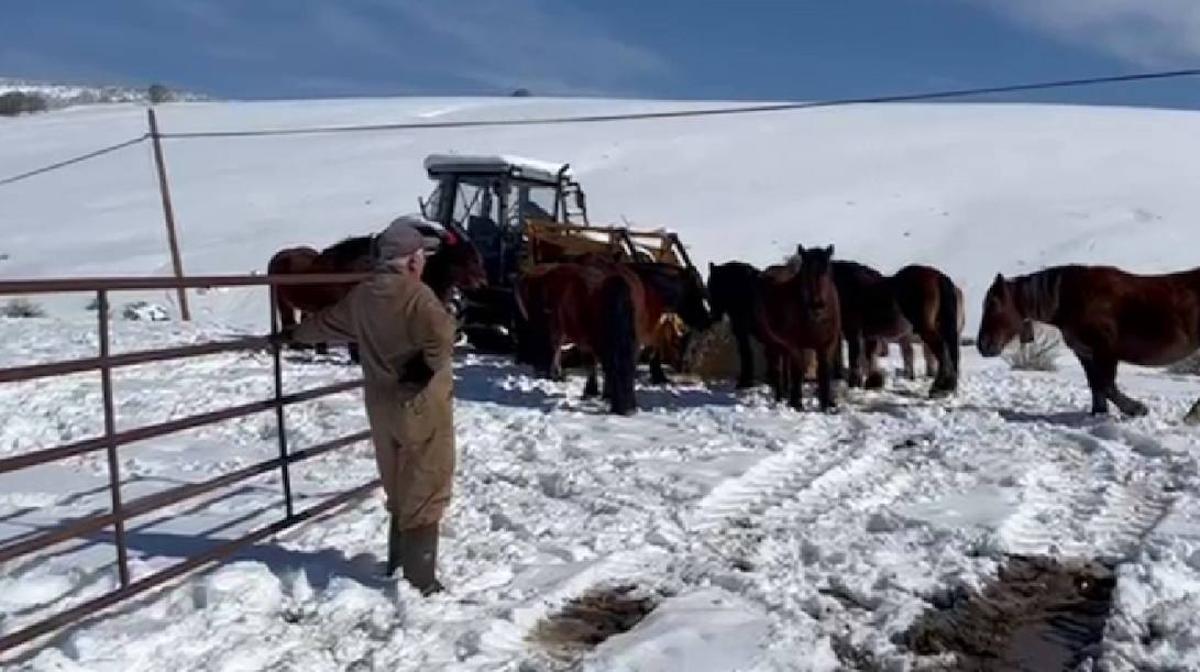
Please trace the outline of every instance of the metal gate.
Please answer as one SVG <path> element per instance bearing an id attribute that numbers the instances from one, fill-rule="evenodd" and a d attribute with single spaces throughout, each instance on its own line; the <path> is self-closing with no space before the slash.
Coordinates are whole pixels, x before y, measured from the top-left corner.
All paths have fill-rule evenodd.
<path id="1" fill-rule="evenodd" d="M 228 556 L 242 548 L 370 493 L 378 484 L 377 479 L 331 497 L 303 511 L 294 510 L 289 466 L 369 439 L 366 429 L 299 450 L 289 448 L 284 421 L 286 406 L 360 388 L 362 379 L 328 385 L 284 395 L 280 349 L 265 336 L 117 354 L 110 354 L 109 296 L 114 291 L 270 286 L 271 329 L 277 331 L 276 287 L 280 285 L 357 282 L 366 274 L 315 274 L 278 276 L 214 276 L 183 278 L 109 278 L 15 281 L 0 281 L 0 296 L 61 293 L 95 292 L 98 319 L 99 351 L 95 357 L 0 369 L 0 383 L 34 380 L 63 375 L 97 371 L 101 381 L 104 427 L 101 435 L 0 459 L 0 474 L 102 451 L 107 453 L 111 506 L 109 512 L 66 521 L 51 530 L 19 537 L 0 547 L 0 564 L 33 554 L 53 545 L 112 527 L 115 542 L 119 587 L 0 638 L 1 653 Z M 116 430 L 112 370 L 122 367 L 222 353 L 270 348 L 274 362 L 274 394 L 272 398 L 129 429 Z M 128 520 L 275 470 L 280 471 L 282 511 L 278 520 L 150 575 L 130 580 L 125 525 Z M 180 486 L 128 501 L 122 500 L 118 453 L 123 445 L 274 409 L 279 456 L 204 481 Z"/>

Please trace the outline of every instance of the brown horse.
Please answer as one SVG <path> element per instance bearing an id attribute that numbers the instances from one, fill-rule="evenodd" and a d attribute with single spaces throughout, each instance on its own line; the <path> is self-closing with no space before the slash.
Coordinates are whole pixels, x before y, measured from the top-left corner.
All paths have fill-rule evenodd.
<path id="1" fill-rule="evenodd" d="M 785 353 L 793 373 L 802 370 L 804 350 L 814 351 L 817 362 L 818 396 L 822 410 L 833 410 L 835 406 L 832 385 L 832 375 L 841 341 L 841 326 L 838 293 L 833 280 L 832 263 L 833 245 L 823 249 L 808 250 L 798 245 L 799 268 L 786 266 L 768 268 L 761 277 L 759 299 L 756 305 L 756 318 L 760 331 L 767 340 Z M 789 404 L 798 410 L 802 405 L 800 375 L 793 375 L 790 383 Z"/>
<path id="2" fill-rule="evenodd" d="M 793 379 L 800 383 L 811 374 L 815 379 L 815 361 L 807 350 L 803 370 L 793 373 L 789 359 L 761 333 L 756 315 L 761 279 L 764 273 L 772 277 L 782 278 L 791 272 L 787 266 L 773 266 L 762 272 L 751 264 L 738 261 L 732 261 L 718 265 L 710 263 L 707 287 L 713 320 L 720 321 L 727 316 L 739 357 L 739 373 L 735 386 L 738 390 L 750 388 L 756 384 L 751 338 L 762 346 L 766 362 L 765 381 L 774 392 L 776 401 L 782 401 Z"/>
<path id="3" fill-rule="evenodd" d="M 652 322 L 651 336 L 639 342 L 650 350 L 650 363 L 651 381 L 656 384 L 666 384 L 670 382 L 663 369 L 663 362 L 666 354 L 663 350 L 664 344 L 657 338 L 665 315 L 676 314 L 692 332 L 700 332 L 712 325 L 712 317 L 706 304 L 707 293 L 703 280 L 694 268 L 684 268 L 670 264 L 654 262 L 619 262 L 622 266 L 634 272 L 642 282 L 645 294 L 646 319 Z"/>
<path id="4" fill-rule="evenodd" d="M 535 346 L 525 345 L 527 351 L 541 350 L 542 354 L 534 359 L 535 368 L 543 368 L 552 379 L 563 380 L 561 356 L 565 342 L 572 342 L 585 358 L 589 376 L 584 391 L 585 399 L 600 393 L 596 372 L 597 358 L 604 373 L 604 397 L 609 400 L 611 412 L 626 415 L 636 411 L 635 375 L 640 343 L 648 342 L 654 328 L 647 315 L 645 290 L 637 274 L 619 264 L 589 264 L 562 262 L 535 266 L 518 280 L 515 294 L 518 310 L 527 324 L 526 338 L 537 342 Z"/>
<path id="5" fill-rule="evenodd" d="M 934 377 L 931 394 L 935 396 L 953 391 L 957 385 L 959 337 L 963 326 L 962 293 L 944 273 L 930 267 L 915 265 L 905 267 L 889 278 L 874 269 L 857 262 L 840 260 L 833 263 L 833 274 L 839 295 L 843 332 L 848 345 L 849 369 L 845 377 L 850 387 L 882 388 L 884 377 L 877 358 L 886 352 L 887 343 L 895 341 L 901 345 L 906 377 L 916 379 L 913 344 L 918 337 L 925 351 L 926 373 Z M 948 296 L 954 297 L 949 301 L 943 299 Z"/>
<path id="6" fill-rule="evenodd" d="M 1127 416 L 1140 416 L 1147 413 L 1146 405 L 1123 394 L 1116 385 L 1118 362 L 1149 366 L 1165 366 L 1182 359 L 1200 349 L 1200 269 L 1161 275 L 1136 275 L 1113 267 L 1071 265 L 1053 267 L 1009 280 L 998 274 L 985 297 L 977 347 L 984 357 L 995 357 L 1019 334 L 1024 342 L 1033 341 L 1031 323 L 1036 321 L 1056 326 L 1083 366 L 1092 395 L 1092 414 L 1106 414 L 1110 400 Z"/>
<path id="7" fill-rule="evenodd" d="M 963 319 L 961 292 L 947 275 L 932 267 L 920 265 L 908 265 L 887 279 L 892 294 L 902 314 L 911 326 L 911 330 L 936 361 L 936 369 L 929 393 L 931 397 L 945 396 L 957 390 L 960 361 L 960 335 Z M 905 358 L 910 362 L 912 357 L 910 349 Z"/>
<path id="8" fill-rule="evenodd" d="M 422 235 L 440 240 L 440 247 L 427 262 L 421 278 L 443 303 L 451 307 L 456 291 L 464 289 L 477 289 L 486 285 L 487 277 L 482 257 L 476 247 L 454 226 L 444 231 L 435 227 L 421 226 Z M 268 263 L 268 274 L 308 273 L 313 274 L 370 272 L 374 265 L 374 235 L 346 238 L 320 252 L 308 247 L 288 248 L 275 254 Z M 297 323 L 297 314 L 313 313 L 336 303 L 351 290 L 353 283 L 304 285 L 280 285 L 276 291 L 278 309 L 282 326 L 287 327 Z M 351 359 L 357 361 L 356 347 L 350 344 Z M 324 345 L 317 345 L 318 352 L 324 352 Z"/>

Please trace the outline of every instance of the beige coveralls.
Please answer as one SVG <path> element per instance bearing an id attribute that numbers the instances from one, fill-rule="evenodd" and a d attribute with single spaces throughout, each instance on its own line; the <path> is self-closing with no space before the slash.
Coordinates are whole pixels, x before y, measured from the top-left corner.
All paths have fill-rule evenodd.
<path id="1" fill-rule="evenodd" d="M 380 475 L 388 500 L 388 507 L 401 531 L 439 522 L 450 500 L 456 456 L 453 416 L 453 380 L 451 363 L 456 323 L 429 288 L 419 280 L 400 274 L 386 273 L 362 282 L 337 304 L 301 321 L 291 336 L 299 342 L 358 342 L 365 384 L 364 397 Z M 409 372 L 414 363 L 420 368 L 419 357 L 433 374 L 426 385 L 422 377 Z"/>

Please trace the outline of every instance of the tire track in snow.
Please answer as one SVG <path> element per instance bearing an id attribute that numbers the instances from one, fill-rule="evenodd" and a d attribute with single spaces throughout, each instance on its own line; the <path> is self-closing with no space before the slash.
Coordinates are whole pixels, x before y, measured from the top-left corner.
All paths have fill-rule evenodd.
<path id="1" fill-rule="evenodd" d="M 1142 447 L 1132 444 L 1128 432 L 1111 432 L 1102 425 L 1087 431 L 1057 430 L 1062 441 L 1041 443 L 1039 447 L 1047 460 L 1029 472 L 1023 480 L 1022 502 L 1017 511 L 998 529 L 998 537 L 1005 551 L 1024 555 L 1045 554 L 1118 560 L 1128 556 L 1169 510 L 1173 497 L 1165 493 L 1166 480 L 1160 469 L 1143 469 Z M 1117 439 L 1102 438 L 1111 435 Z"/>

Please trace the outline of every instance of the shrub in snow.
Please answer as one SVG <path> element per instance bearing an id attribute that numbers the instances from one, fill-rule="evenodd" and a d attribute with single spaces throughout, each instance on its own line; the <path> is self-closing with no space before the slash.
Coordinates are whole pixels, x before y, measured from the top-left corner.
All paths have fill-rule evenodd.
<path id="1" fill-rule="evenodd" d="M 159 83 L 155 83 L 148 88 L 147 95 L 151 103 L 156 104 L 174 101 L 175 97 L 168 87 Z"/>
<path id="2" fill-rule="evenodd" d="M 122 312 L 122 316 L 125 320 L 134 321 L 168 321 L 170 318 L 168 311 L 163 307 L 144 301 L 137 301 L 124 305 Z"/>
<path id="3" fill-rule="evenodd" d="M 1167 371 L 1172 374 L 1189 375 L 1200 375 L 1200 350 L 1190 356 L 1183 359 L 1167 367 Z"/>
<path id="4" fill-rule="evenodd" d="M 46 99 L 40 95 L 18 91 L 11 91 L 0 96 L 0 116 L 16 116 L 20 114 L 45 111 L 48 107 Z"/>
<path id="5" fill-rule="evenodd" d="M 0 307 L 0 315 L 9 318 L 31 318 L 44 317 L 46 314 L 42 307 L 24 298 L 15 298 L 10 300 Z"/>
<path id="6" fill-rule="evenodd" d="M 1058 354 L 1063 344 L 1061 337 L 1057 329 L 1037 323 L 1034 327 L 1034 341 L 1028 344 L 1019 343 L 1004 354 L 1004 358 L 1014 370 L 1027 371 L 1056 371 Z"/>

